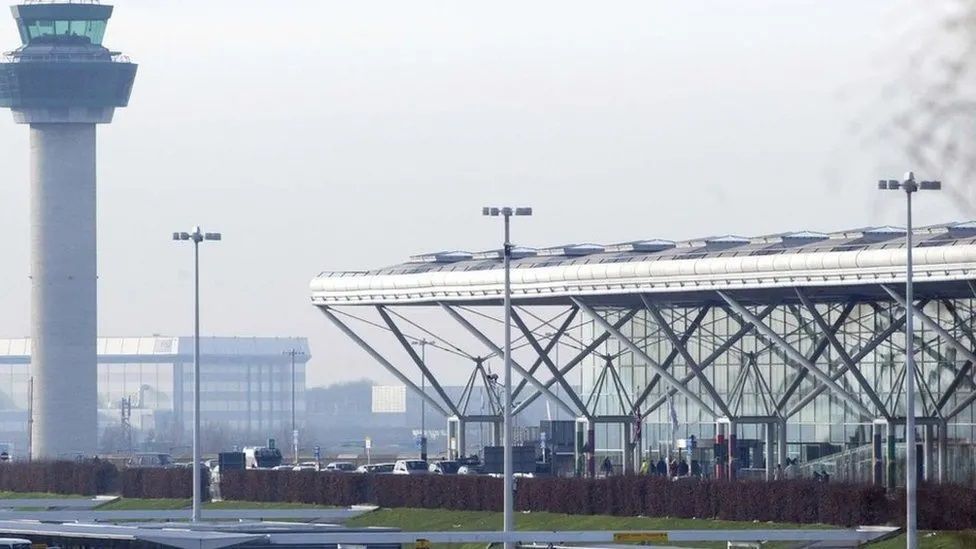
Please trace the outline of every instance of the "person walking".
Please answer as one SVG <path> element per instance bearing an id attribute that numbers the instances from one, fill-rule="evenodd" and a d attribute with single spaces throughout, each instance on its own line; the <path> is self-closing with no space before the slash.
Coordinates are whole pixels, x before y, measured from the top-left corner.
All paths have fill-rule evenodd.
<path id="1" fill-rule="evenodd" d="M 662 456 L 656 464 L 656 469 L 657 475 L 664 477 L 668 475 L 668 468 Z"/>
<path id="2" fill-rule="evenodd" d="M 602 470 L 606 477 L 610 477 L 613 472 L 613 465 L 608 455 L 604 460 L 602 464 Z"/>

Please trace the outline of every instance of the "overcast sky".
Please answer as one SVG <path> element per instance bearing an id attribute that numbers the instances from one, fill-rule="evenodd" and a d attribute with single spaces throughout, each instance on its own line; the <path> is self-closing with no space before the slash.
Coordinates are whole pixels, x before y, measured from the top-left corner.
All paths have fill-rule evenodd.
<path id="1" fill-rule="evenodd" d="M 333 1 L 119 0 L 105 42 L 140 64 L 130 105 L 99 131 L 99 327 L 101 335 L 186 334 L 192 331 L 192 249 L 170 242 L 170 232 L 195 225 L 224 232 L 226 240 L 203 249 L 204 333 L 219 335 L 308 336 L 315 356 L 309 381 L 315 385 L 367 376 L 385 382 L 391 379 L 308 304 L 308 281 L 320 270 L 359 269 L 397 263 L 411 254 L 446 249 L 486 249 L 497 245 L 499 226 L 479 216 L 484 204 L 532 205 L 537 215 L 517 223 L 517 242 L 535 246 L 587 241 L 604 243 L 654 237 L 676 239 L 726 233 L 752 235 L 796 229 L 830 230 L 901 221 L 901 201 L 874 191 L 877 178 L 898 176 L 906 169 L 895 151 L 871 137 L 872 122 L 888 113 L 881 89 L 904 74 L 906 36 L 932 17 L 934 2 L 877 0 L 530 2 Z M 23 336 L 29 333 L 28 224 L 28 131 L 0 114 L 0 224 L 0 336 Z M 926 196 L 919 206 L 919 222 L 932 223 L 967 218 L 944 198 Z M 0 43 L 12 49 L 19 43 L 13 21 L 0 22 Z"/>

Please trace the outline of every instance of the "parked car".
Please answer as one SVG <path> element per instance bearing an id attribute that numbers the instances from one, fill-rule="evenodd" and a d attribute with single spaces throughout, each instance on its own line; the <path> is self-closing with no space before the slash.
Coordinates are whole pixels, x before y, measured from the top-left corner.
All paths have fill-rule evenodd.
<path id="1" fill-rule="evenodd" d="M 271 470 L 279 471 L 280 470 L 292 470 L 294 466 L 290 465 L 279 465 L 271 468 Z"/>
<path id="2" fill-rule="evenodd" d="M 356 468 L 355 464 L 348 462 L 329 462 L 324 469 L 325 471 L 336 472 L 354 472 Z"/>
<path id="3" fill-rule="evenodd" d="M 382 473 L 392 473 L 394 469 L 394 463 L 380 463 L 378 464 L 368 464 L 359 466 L 356 470 L 357 473 L 369 473 L 373 474 Z"/>
<path id="4" fill-rule="evenodd" d="M 170 454 L 162 453 L 136 453 L 127 460 L 126 466 L 132 468 L 149 468 L 168 467 L 173 466 L 173 461 Z"/>
<path id="5" fill-rule="evenodd" d="M 417 460 L 399 460 L 394 464 L 393 474 L 406 475 L 423 475 L 429 473 L 429 467 L 427 461 Z"/>
<path id="6" fill-rule="evenodd" d="M 31 540 L 20 538 L 0 538 L 0 549 L 31 549 L 32 545 Z"/>
<path id="7" fill-rule="evenodd" d="M 429 472 L 435 474 L 457 474 L 461 466 L 459 462 L 451 460 L 445 460 L 429 464 Z"/>

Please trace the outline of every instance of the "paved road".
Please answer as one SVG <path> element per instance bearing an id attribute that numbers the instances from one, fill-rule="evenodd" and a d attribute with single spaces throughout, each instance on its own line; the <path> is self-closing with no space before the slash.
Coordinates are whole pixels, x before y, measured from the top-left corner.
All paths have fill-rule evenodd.
<path id="1" fill-rule="evenodd" d="M 100 522 L 126 520 L 160 521 L 165 520 L 188 520 L 191 510 L 108 510 L 102 511 L 81 509 L 77 510 L 21 511 L 0 509 L 0 520 L 23 520 Z M 341 522 L 367 512 L 362 509 L 324 509 L 303 508 L 299 509 L 203 509 L 200 516 L 204 519 L 244 520 L 270 520 L 295 519 L 313 521 Z"/>
<path id="2" fill-rule="evenodd" d="M 111 497 L 83 498 L 22 498 L 0 499 L 0 513 L 3 509 L 22 508 L 47 508 L 70 509 L 91 509 L 97 506 L 113 501 L 118 497 Z"/>

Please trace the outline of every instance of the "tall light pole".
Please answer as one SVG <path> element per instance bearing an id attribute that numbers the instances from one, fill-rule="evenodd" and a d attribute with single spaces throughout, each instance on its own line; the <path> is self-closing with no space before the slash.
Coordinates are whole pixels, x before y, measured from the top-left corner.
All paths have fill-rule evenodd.
<path id="1" fill-rule="evenodd" d="M 421 454 L 420 459 L 426 462 L 428 457 L 425 419 L 425 398 L 421 398 Z M 427 345 L 435 343 L 434 341 L 423 339 L 411 341 L 412 345 L 421 347 L 421 361 L 427 369 L 425 349 Z M 426 395 L 426 376 L 421 371 L 421 389 L 423 394 Z"/>
<path id="2" fill-rule="evenodd" d="M 511 297 L 510 264 L 513 246 L 510 240 L 510 220 L 511 216 L 532 216 L 532 208 L 484 207 L 481 215 L 495 217 L 502 216 L 504 221 L 503 263 L 504 267 L 504 392 L 503 425 L 504 436 L 503 445 L 504 480 L 503 503 L 503 529 L 506 549 L 515 547 L 511 540 L 514 530 L 514 498 L 512 406 L 511 315 Z"/>
<path id="3" fill-rule="evenodd" d="M 292 437 L 294 464 L 298 466 L 299 460 L 299 434 L 296 421 L 296 357 L 305 357 L 305 352 L 294 348 L 283 352 L 283 355 L 290 356 L 291 362 L 291 417 Z"/>
<path id="4" fill-rule="evenodd" d="M 914 354 L 914 332 L 913 325 L 914 309 L 913 286 L 913 236 L 912 213 L 912 194 L 920 190 L 941 190 L 941 181 L 916 181 L 912 171 L 906 173 L 903 181 L 891 180 L 879 180 L 878 189 L 889 190 L 904 190 L 907 199 L 906 228 L 906 289 L 905 293 L 906 315 L 905 331 L 906 403 L 906 424 L 905 431 L 906 453 L 906 531 L 907 549 L 917 549 L 918 543 L 916 502 L 917 488 L 917 476 L 915 430 L 915 412 L 914 377 L 916 373 Z"/>
<path id="5" fill-rule="evenodd" d="M 223 236 L 219 233 L 203 233 L 199 226 L 195 226 L 191 232 L 174 232 L 172 238 L 176 241 L 192 241 L 194 246 L 194 367 L 193 371 L 194 385 L 192 444 L 192 502 L 191 521 L 196 522 L 200 521 L 201 493 L 200 462 L 200 358 L 199 285 L 199 244 L 203 241 L 219 241 Z"/>

